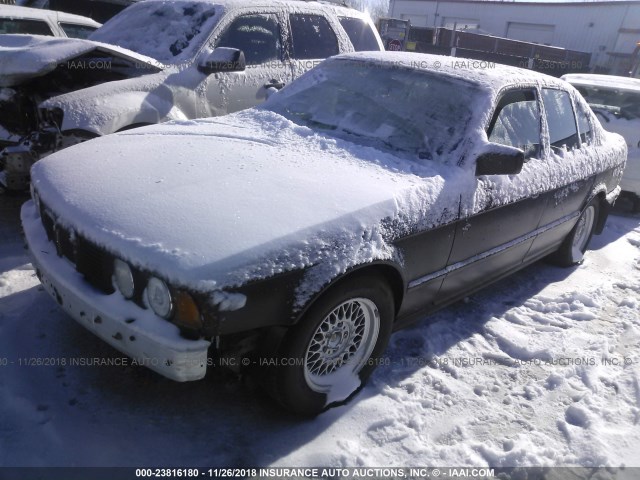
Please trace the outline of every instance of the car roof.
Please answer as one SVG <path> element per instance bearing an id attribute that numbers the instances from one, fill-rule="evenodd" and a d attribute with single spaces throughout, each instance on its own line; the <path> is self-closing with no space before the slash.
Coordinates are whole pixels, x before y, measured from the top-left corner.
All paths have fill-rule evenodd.
<path id="1" fill-rule="evenodd" d="M 635 92 L 640 93 L 640 79 L 619 76 L 592 74 L 567 74 L 561 78 L 575 86 L 593 87 L 615 89 L 630 92 Z"/>
<path id="2" fill-rule="evenodd" d="M 349 7 L 341 0 L 311 1 L 313 0 L 173 0 L 183 2 L 188 1 L 195 3 L 205 3 L 213 5 L 219 5 L 227 9 L 233 9 L 247 7 L 289 7 L 297 5 L 311 7 L 317 9 L 332 9 L 338 14 L 348 14 L 351 16 L 356 16 L 362 18 L 368 17 L 368 15 L 355 9 Z M 161 2 L 166 3 L 173 1 L 171 0 L 143 0 L 137 3 Z"/>
<path id="3" fill-rule="evenodd" d="M 409 52 L 397 52 L 385 51 L 383 52 L 360 52 L 343 54 L 333 58 L 360 60 L 384 66 L 398 66 L 415 70 L 435 72 L 465 81 L 493 91 L 498 91 L 505 87 L 521 85 L 540 85 L 564 89 L 571 88 L 565 81 L 534 71 L 516 67 L 508 66 L 486 61 L 457 57 Z"/>
<path id="4" fill-rule="evenodd" d="M 87 17 L 58 11 L 10 5 L 2 5 L 0 12 L 0 17 L 9 18 L 39 19 L 44 20 L 49 19 L 55 22 L 59 21 L 85 25 L 89 26 L 93 26 L 97 28 L 101 26 L 101 24 Z"/>

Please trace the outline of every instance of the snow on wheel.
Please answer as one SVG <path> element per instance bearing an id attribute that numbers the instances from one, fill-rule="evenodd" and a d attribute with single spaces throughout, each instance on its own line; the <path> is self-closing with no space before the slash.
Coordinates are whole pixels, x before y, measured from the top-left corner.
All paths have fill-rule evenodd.
<path id="1" fill-rule="evenodd" d="M 581 215 L 576 226 L 573 235 L 571 254 L 572 261 L 576 263 L 582 260 L 589 241 L 592 235 L 595 222 L 595 205 L 589 205 Z"/>
<path id="2" fill-rule="evenodd" d="M 593 235 L 599 211 L 599 199 L 593 198 L 582 212 L 577 223 L 562 244 L 560 248 L 552 258 L 558 264 L 562 266 L 569 266 L 578 264 L 583 261 L 585 252 Z"/>
<path id="3" fill-rule="evenodd" d="M 379 363 L 390 336 L 394 315 L 394 305 L 393 296 L 384 281 L 375 277 L 359 276 L 352 280 L 340 283 L 322 296 L 285 338 L 279 353 L 278 365 L 272 372 L 275 387 L 271 393 L 288 409 L 306 415 L 315 415 L 332 405 L 345 401 L 358 391 Z"/>

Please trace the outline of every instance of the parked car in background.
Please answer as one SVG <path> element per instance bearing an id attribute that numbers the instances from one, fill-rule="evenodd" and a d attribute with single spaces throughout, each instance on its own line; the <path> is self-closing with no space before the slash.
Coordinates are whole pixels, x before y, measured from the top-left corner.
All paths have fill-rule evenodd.
<path id="1" fill-rule="evenodd" d="M 331 58 L 271 97 L 264 105 L 215 119 L 179 120 L 99 138 L 53 154 L 32 167 L 32 199 L 22 207 L 21 220 L 36 271 L 44 287 L 73 318 L 107 342 L 161 374 L 180 382 L 203 378 L 213 354 L 227 365 L 256 370 L 268 391 L 287 409 L 310 415 L 350 397 L 381 363 L 390 333 L 549 254 L 562 266 L 580 263 L 593 233 L 600 233 L 617 194 L 627 152 L 623 137 L 604 131 L 581 96 L 567 82 L 516 68 L 474 69 L 475 62 L 421 54 L 380 52 L 342 55 Z"/>
<path id="2" fill-rule="evenodd" d="M 633 211 L 640 212 L 640 79 L 607 75 L 585 74 L 572 74 L 561 77 L 576 87 L 587 101 L 606 130 L 621 134 L 626 140 L 628 148 L 628 154 L 627 165 L 621 181 L 621 186 L 624 196 L 630 200 Z"/>
<path id="3" fill-rule="evenodd" d="M 150 0 L 134 4 L 106 23 L 87 40 L 52 41 L 42 37 L 19 38 L 0 36 L 0 110 L 0 122 L 5 132 L 5 144 L 20 139 L 5 149 L 0 162 L 5 167 L 0 176 L 0 186 L 14 190 L 27 188 L 30 167 L 35 161 L 51 152 L 93 137 L 169 120 L 180 120 L 221 115 L 254 106 L 264 100 L 269 91 L 280 88 L 328 57 L 344 52 L 382 49 L 382 43 L 369 17 L 358 11 L 333 4 L 292 0 Z"/>
<path id="4" fill-rule="evenodd" d="M 87 17 L 56 11 L 8 5 L 0 5 L 0 34 L 23 34 L 78 38 L 86 38 L 94 31 L 102 25 Z"/>
<path id="5" fill-rule="evenodd" d="M 21 0 L 21 4 L 25 6 L 33 6 L 66 12 L 89 17 L 99 22 L 103 23 L 110 19 L 129 5 L 139 0 L 84 0 L 80 1 L 76 0 Z"/>

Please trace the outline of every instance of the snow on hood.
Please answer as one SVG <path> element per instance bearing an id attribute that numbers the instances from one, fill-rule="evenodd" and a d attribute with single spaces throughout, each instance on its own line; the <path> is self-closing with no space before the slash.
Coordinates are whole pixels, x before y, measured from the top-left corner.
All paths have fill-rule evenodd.
<path id="1" fill-rule="evenodd" d="M 394 256 L 381 223 L 384 218 L 396 219 L 400 211 L 409 224 L 421 220 L 434 224 L 448 221 L 446 206 L 456 205 L 460 190 L 451 189 L 451 199 L 442 194 L 446 178 L 463 174 L 460 167 L 423 166 L 419 176 L 406 170 L 406 163 L 390 154 L 315 133 L 309 128 L 298 126 L 271 111 L 251 110 L 221 118 L 157 125 L 105 137 L 72 147 L 36 163 L 31 177 L 44 202 L 64 222 L 87 238 L 140 267 L 150 269 L 171 281 L 201 289 L 232 285 L 317 263 L 325 254 L 331 256 L 336 273 L 354 264 Z M 473 175 L 466 174 L 463 181 L 475 182 Z M 421 217 L 425 211 L 433 211 L 433 217 Z"/>
<path id="2" fill-rule="evenodd" d="M 157 68 L 163 68 L 156 60 L 123 48 L 89 40 L 70 38 L 60 38 L 36 35 L 0 35 L 0 86 L 15 86 L 32 78 L 42 76 L 52 71 L 61 63 L 70 61 L 93 50 L 97 50 L 143 64 L 151 65 Z"/>

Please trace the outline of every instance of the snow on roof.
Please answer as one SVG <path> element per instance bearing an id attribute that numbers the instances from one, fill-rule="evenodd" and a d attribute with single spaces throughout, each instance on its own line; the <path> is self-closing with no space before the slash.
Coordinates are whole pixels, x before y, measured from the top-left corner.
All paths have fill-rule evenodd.
<path id="1" fill-rule="evenodd" d="M 632 92 L 640 92 L 640 79 L 625 77 L 608 75 L 588 74 L 567 74 L 561 78 L 575 86 L 593 87 L 614 89 Z"/>
<path id="2" fill-rule="evenodd" d="M 566 87 L 566 82 L 538 72 L 475 59 L 409 52 L 360 52 L 340 55 L 336 58 L 341 58 L 365 61 L 380 65 L 396 66 L 421 70 L 427 70 L 434 71 L 484 87 L 490 90 L 496 91 L 506 86 L 517 84 L 527 85 L 537 84 Z"/>

